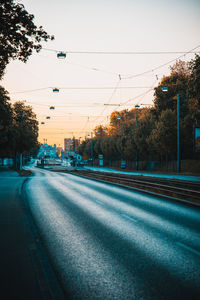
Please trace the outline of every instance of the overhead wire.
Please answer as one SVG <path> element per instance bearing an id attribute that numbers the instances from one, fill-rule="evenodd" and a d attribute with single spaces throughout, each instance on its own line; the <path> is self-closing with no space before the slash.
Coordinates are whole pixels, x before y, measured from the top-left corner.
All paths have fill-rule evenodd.
<path id="1" fill-rule="evenodd" d="M 199 48 L 200 46 L 199 44 L 198 46 L 197 46 L 194 48 L 188 51 L 176 58 L 167 62 L 156 67 L 150 70 L 137 74 L 132 75 L 127 77 L 123 77 L 122 79 L 129 79 L 137 77 L 142 76 L 151 72 L 153 72 L 173 62 L 183 57 L 188 54 L 192 53 L 196 53 L 198 52 L 193 52 L 194 50 Z"/>
<path id="2" fill-rule="evenodd" d="M 145 89 L 150 87 L 144 86 L 128 86 L 114 87 L 106 86 L 96 87 L 92 87 L 86 86 L 87 87 L 82 87 L 78 86 L 80 87 L 57 87 L 56 88 L 60 90 L 94 90 L 101 90 L 118 89 Z M 14 94 L 27 93 L 36 92 L 38 91 L 52 89 L 52 91 L 55 87 L 43 87 L 44 88 L 39 88 L 35 89 L 20 91 L 10 92 L 9 94 L 13 95 Z"/>
<path id="3" fill-rule="evenodd" d="M 159 54 L 181 54 L 180 56 L 176 58 L 158 66 L 154 68 L 141 73 L 136 74 L 132 75 L 127 75 L 129 76 L 123 75 L 122 74 L 121 79 L 131 79 L 137 77 L 139 77 L 154 71 L 163 67 L 187 55 L 188 54 L 196 53 L 200 53 L 199 51 L 193 51 L 200 47 L 200 45 L 197 46 L 188 51 L 137 51 L 132 51 L 128 52 L 124 51 L 79 51 L 61 51 L 63 52 L 69 54 L 116 54 L 120 55 L 118 54 L 126 55 L 124 54 L 137 55 L 147 55 L 154 54 L 152 55 Z M 46 48 L 42 48 L 43 50 L 52 51 L 56 53 L 60 52 L 60 51 Z M 105 72 L 104 71 L 97 68 L 87 68 L 90 69 L 101 71 Z M 119 73 L 107 72 L 113 74 L 120 76 L 119 75 Z"/>
<path id="4" fill-rule="evenodd" d="M 111 101 L 119 85 L 121 81 L 121 78 L 119 78 L 119 80 L 117 82 L 116 86 L 115 86 L 111 95 L 108 100 L 107 105 L 110 104 Z M 103 115 L 103 114 L 107 108 L 106 105 L 105 107 L 100 114 L 100 117 L 104 116 Z M 93 122 L 97 121 L 99 118 L 98 116 L 94 121 L 93 119 Z"/>
<path id="5" fill-rule="evenodd" d="M 152 55 L 171 54 L 183 54 L 192 53 L 196 53 L 198 52 L 194 51 L 197 47 L 194 48 L 189 51 L 80 51 L 62 50 L 62 51 L 54 49 L 46 48 L 42 48 L 42 50 L 51 51 L 57 53 L 62 52 L 68 54 L 101 54 L 105 55 L 109 54 L 118 55 L 144 55 L 142 54 L 147 55 L 147 54 Z"/>
<path id="6" fill-rule="evenodd" d="M 106 70 L 104 70 L 100 68 L 88 66 L 81 64 L 76 63 L 72 61 L 69 62 L 68 60 L 65 60 L 65 64 L 66 63 L 73 66 L 79 67 L 85 69 L 94 71 L 99 72 L 110 74 L 118 76 L 118 73 Z M 37 55 L 46 59 L 53 60 L 55 59 L 53 58 L 52 58 L 39 54 Z M 53 52 L 55 52 L 54 50 Z"/>
<path id="7" fill-rule="evenodd" d="M 113 91 L 107 103 L 104 104 L 104 108 L 101 113 L 93 122 L 98 121 L 96 120 L 103 116 L 103 114 L 110 104 L 111 101 L 117 89 L 123 89 L 140 88 L 144 88 L 148 89 L 148 90 L 141 94 L 126 101 L 119 104 L 118 107 L 127 105 L 130 102 L 141 97 L 142 97 L 150 92 L 154 88 L 146 87 L 119 87 L 120 81 L 123 79 L 131 79 L 137 77 L 142 76 L 155 71 L 181 58 L 185 56 L 190 53 L 200 53 L 196 51 L 193 50 L 199 49 L 200 45 L 190 50 L 185 52 L 183 51 L 175 51 L 169 52 L 171 51 L 149 52 L 129 52 L 95 51 L 66 51 L 66 53 L 79 54 L 143 54 L 181 54 L 180 56 L 176 58 L 158 66 L 152 69 L 138 74 L 130 75 L 126 77 L 116 73 L 104 71 L 100 69 L 96 68 L 92 68 L 81 65 L 75 64 L 79 66 L 96 71 L 104 72 L 114 74 L 119 76 L 119 80 L 116 85 L 115 87 L 62 87 L 59 89 L 92 89 L 90 90 L 99 89 L 113 89 Z M 46 88 L 41 88 L 18 92 L 13 92 L 9 94 L 12 94 L 25 93 L 45 90 L 49 89 L 53 89 L 53 87 L 44 87 Z M 52 51 L 57 53 L 61 51 L 56 50 L 43 48 L 43 50 L 45 50 Z M 89 121 L 89 117 L 84 126 L 84 130 Z M 48 106 L 50 105 L 39 104 L 36 104 L 35 102 L 35 105 Z M 34 105 L 33 103 L 30 104 Z"/>
<path id="8" fill-rule="evenodd" d="M 89 122 L 89 115 L 82 129 L 83 132 L 84 130 L 87 126 Z"/>

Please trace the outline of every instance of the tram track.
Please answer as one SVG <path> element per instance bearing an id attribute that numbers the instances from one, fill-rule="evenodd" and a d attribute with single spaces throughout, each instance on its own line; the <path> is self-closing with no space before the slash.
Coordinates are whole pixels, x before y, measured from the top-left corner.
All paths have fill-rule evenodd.
<path id="1" fill-rule="evenodd" d="M 74 170 L 69 173 L 72 174 L 97 180 L 113 183 L 118 185 L 142 192 L 148 193 L 166 198 L 177 201 L 183 201 L 200 207 L 200 184 L 196 182 L 190 181 L 183 181 L 175 179 L 169 179 L 152 177 L 140 175 L 135 175 L 119 174 L 104 172 L 100 172 L 85 170 Z"/>

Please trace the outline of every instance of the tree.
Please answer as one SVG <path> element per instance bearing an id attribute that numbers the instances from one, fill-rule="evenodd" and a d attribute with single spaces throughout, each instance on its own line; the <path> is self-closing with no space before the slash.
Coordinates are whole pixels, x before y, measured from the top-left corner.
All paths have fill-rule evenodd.
<path id="1" fill-rule="evenodd" d="M 13 137 L 12 126 L 12 122 L 13 114 L 11 104 L 9 103 L 10 99 L 8 95 L 8 93 L 4 88 L 0 86 L 0 156 L 1 158 L 10 156 L 12 151 Z"/>
<path id="2" fill-rule="evenodd" d="M 139 159 L 142 160 L 148 160 L 150 155 L 153 155 L 151 147 L 148 142 L 148 138 L 151 134 L 155 126 L 155 120 L 151 112 L 151 109 L 148 109 L 139 120 L 137 123 L 137 126 L 134 127 L 134 140 L 136 147 L 136 148 L 138 151 Z"/>
<path id="3" fill-rule="evenodd" d="M 94 137 L 97 138 L 107 135 L 106 129 L 107 130 L 105 126 L 99 125 L 95 127 L 94 132 Z"/>
<path id="4" fill-rule="evenodd" d="M 13 121 L 13 130 L 15 134 L 15 153 L 19 153 L 28 152 L 32 150 L 34 148 L 38 146 L 38 140 L 37 142 L 38 134 L 38 122 L 35 114 L 32 110 L 32 106 L 26 106 L 24 101 L 19 101 L 14 103 L 13 108 L 13 112 L 14 116 Z"/>
<path id="5" fill-rule="evenodd" d="M 42 47 L 40 42 L 54 39 L 54 37 L 49 35 L 44 30 L 42 26 L 38 27 L 33 23 L 34 15 L 28 13 L 25 9 L 23 5 L 15 2 L 15 0 L 1 0 L 0 3 L 0 67 L 0 79 L 3 77 L 7 64 L 12 60 L 18 59 L 24 62 L 26 62 L 33 51 L 39 52 Z"/>
<path id="6" fill-rule="evenodd" d="M 177 143 L 176 145 L 177 139 L 176 129 L 177 125 L 176 113 L 170 109 L 166 109 L 166 110 L 162 112 L 160 117 L 159 120 L 155 123 L 155 127 L 147 139 L 147 141 L 156 151 L 159 155 L 160 155 L 161 159 L 165 157 L 167 161 L 170 155 L 172 159 L 176 156 Z"/>
<path id="7" fill-rule="evenodd" d="M 191 97 L 194 98 L 198 99 L 199 104 L 200 106 L 200 55 L 196 55 L 195 58 L 196 59 L 191 60 L 190 65 L 191 74 L 190 87 Z"/>
<path id="8" fill-rule="evenodd" d="M 178 75 L 180 76 L 189 77 L 191 74 L 190 64 L 191 63 L 187 62 L 181 60 L 177 60 L 175 64 L 172 66 L 170 66 L 171 74 L 172 75 Z"/>
<path id="9" fill-rule="evenodd" d="M 117 145 L 121 144 L 118 142 L 118 138 L 115 136 L 103 136 L 101 140 L 101 153 L 103 153 L 104 157 L 105 158 L 110 160 L 115 159 L 120 155 L 120 152 L 117 146 Z"/>
<path id="10" fill-rule="evenodd" d="M 87 139 L 83 140 L 79 146 L 78 151 L 78 153 L 84 157 L 89 157 L 91 152 L 91 143 L 90 139 Z"/>
<path id="11" fill-rule="evenodd" d="M 154 112 L 157 117 L 161 116 L 162 111 L 165 111 L 166 109 L 170 109 L 173 111 L 175 111 L 177 107 L 176 97 L 178 92 L 179 92 L 181 100 L 181 113 L 183 116 L 187 113 L 188 109 L 187 105 L 188 95 L 188 78 L 186 77 L 181 77 L 177 74 L 175 74 L 163 78 L 159 85 L 155 88 L 154 99 Z M 161 88 L 165 86 L 169 88 L 167 92 L 163 92 Z"/>
<path id="12" fill-rule="evenodd" d="M 154 90 L 154 112 L 158 119 L 163 110 L 170 109 L 175 111 L 177 106 L 176 97 L 177 93 L 179 92 L 181 100 L 181 116 L 184 117 L 188 112 L 188 108 L 189 86 L 189 82 L 191 74 L 191 70 L 189 68 L 189 64 L 183 61 L 178 60 L 174 65 L 170 67 L 171 73 L 169 76 L 164 76 L 158 86 Z M 162 87 L 166 87 L 164 86 L 168 87 L 168 92 L 163 92 Z"/>

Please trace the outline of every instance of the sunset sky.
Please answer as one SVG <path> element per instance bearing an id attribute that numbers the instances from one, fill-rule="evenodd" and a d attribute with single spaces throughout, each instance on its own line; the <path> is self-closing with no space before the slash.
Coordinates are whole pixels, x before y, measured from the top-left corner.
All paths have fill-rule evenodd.
<path id="1" fill-rule="evenodd" d="M 173 64 L 178 57 L 186 61 L 194 58 L 194 53 L 185 54 L 180 52 L 185 52 L 193 50 L 200 53 L 200 0 L 194 0 L 107 0 L 96 1 L 77 0 L 25 0 L 17 2 L 23 3 L 28 12 L 35 14 L 35 24 L 43 26 L 48 33 L 55 35 L 55 40 L 43 44 L 43 50 L 38 54 L 32 55 L 26 64 L 16 61 L 10 63 L 5 76 L 1 84 L 9 91 L 12 102 L 19 100 L 24 100 L 33 107 L 40 123 L 39 141 L 47 140 L 48 144 L 55 144 L 63 146 L 64 137 L 84 137 L 93 130 L 96 125 L 109 123 L 109 116 L 112 111 L 126 108 L 130 109 L 137 104 L 152 104 L 153 96 L 153 89 L 161 79 L 163 75 L 169 75 L 169 66 Z M 67 55 L 66 59 L 60 60 L 56 57 L 59 51 L 64 51 Z M 60 88 L 59 93 L 53 93 L 53 88 Z M 50 110 L 50 106 L 55 106 L 55 110 Z M 95 53 L 80 53 L 82 52 L 97 52 Z M 134 52 L 129 54 L 120 52 Z M 50 115 L 49 121 L 45 118 Z M 116 104 L 114 106 L 104 104 Z M 40 122 L 45 122 L 44 126 Z"/>

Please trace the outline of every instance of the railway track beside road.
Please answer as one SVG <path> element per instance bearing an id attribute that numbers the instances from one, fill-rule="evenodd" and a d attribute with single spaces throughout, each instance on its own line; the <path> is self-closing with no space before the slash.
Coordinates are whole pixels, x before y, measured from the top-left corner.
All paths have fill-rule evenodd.
<path id="1" fill-rule="evenodd" d="M 189 181 L 173 179 L 160 178 L 147 176 L 137 175 L 117 174 L 115 173 L 101 172 L 85 170 L 74 170 L 69 173 L 72 174 L 106 182 L 109 182 L 141 192 L 144 192 L 177 201 L 182 201 L 200 207 L 200 183 L 198 182 Z"/>

